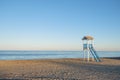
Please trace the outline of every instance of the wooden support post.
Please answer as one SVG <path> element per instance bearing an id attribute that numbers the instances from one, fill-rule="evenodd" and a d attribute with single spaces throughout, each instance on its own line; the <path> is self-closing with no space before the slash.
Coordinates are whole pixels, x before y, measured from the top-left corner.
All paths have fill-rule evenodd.
<path id="1" fill-rule="evenodd" d="M 89 63 L 89 58 L 90 54 L 89 56 L 89 50 L 86 52 L 88 52 L 87 56 L 88 54 L 88 59 L 87 59 Z"/>
<path id="2" fill-rule="evenodd" d="M 85 51 L 84 49 L 83 56 L 83 61 L 85 61 Z"/>

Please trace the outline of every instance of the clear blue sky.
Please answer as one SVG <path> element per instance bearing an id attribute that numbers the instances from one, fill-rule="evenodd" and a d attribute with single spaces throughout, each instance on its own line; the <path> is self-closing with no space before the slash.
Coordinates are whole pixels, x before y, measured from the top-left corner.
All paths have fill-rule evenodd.
<path id="1" fill-rule="evenodd" d="M 98 50 L 109 50 L 120 51 L 120 0 L 0 0 L 0 50 L 82 50 L 82 43 L 81 38 L 86 35 L 90 35 L 94 37 L 95 39 L 95 48 Z"/>

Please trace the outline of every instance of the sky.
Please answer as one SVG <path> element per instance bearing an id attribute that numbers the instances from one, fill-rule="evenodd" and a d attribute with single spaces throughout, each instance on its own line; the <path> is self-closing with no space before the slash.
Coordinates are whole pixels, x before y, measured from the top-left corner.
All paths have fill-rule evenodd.
<path id="1" fill-rule="evenodd" d="M 96 50 L 105 51 L 120 51 L 120 4 L 120 0 L 0 0 L 0 50 L 82 50 L 82 40 L 83 36 L 89 35 L 94 37 L 94 46 Z"/>

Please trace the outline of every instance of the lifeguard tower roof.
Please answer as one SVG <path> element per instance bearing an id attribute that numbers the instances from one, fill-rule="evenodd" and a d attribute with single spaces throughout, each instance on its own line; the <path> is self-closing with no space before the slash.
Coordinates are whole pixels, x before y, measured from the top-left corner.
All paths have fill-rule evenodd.
<path id="1" fill-rule="evenodd" d="M 85 36 L 81 39 L 84 40 L 92 40 L 95 39 L 91 36 Z"/>

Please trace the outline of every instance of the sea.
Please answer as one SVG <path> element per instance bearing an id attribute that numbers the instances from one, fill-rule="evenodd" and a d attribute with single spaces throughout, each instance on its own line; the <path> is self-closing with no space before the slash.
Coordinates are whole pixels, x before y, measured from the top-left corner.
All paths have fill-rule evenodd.
<path id="1" fill-rule="evenodd" d="M 83 58 L 83 51 L 14 51 L 16 50 L 11 51 L 7 51 L 3 50 L 5 51 L 0 51 L 0 60 L 25 60 L 40 59 L 54 59 L 69 58 Z M 103 57 L 101 58 L 106 57 L 120 57 L 120 51 L 97 51 L 97 55 L 98 53 L 99 57 Z"/>

